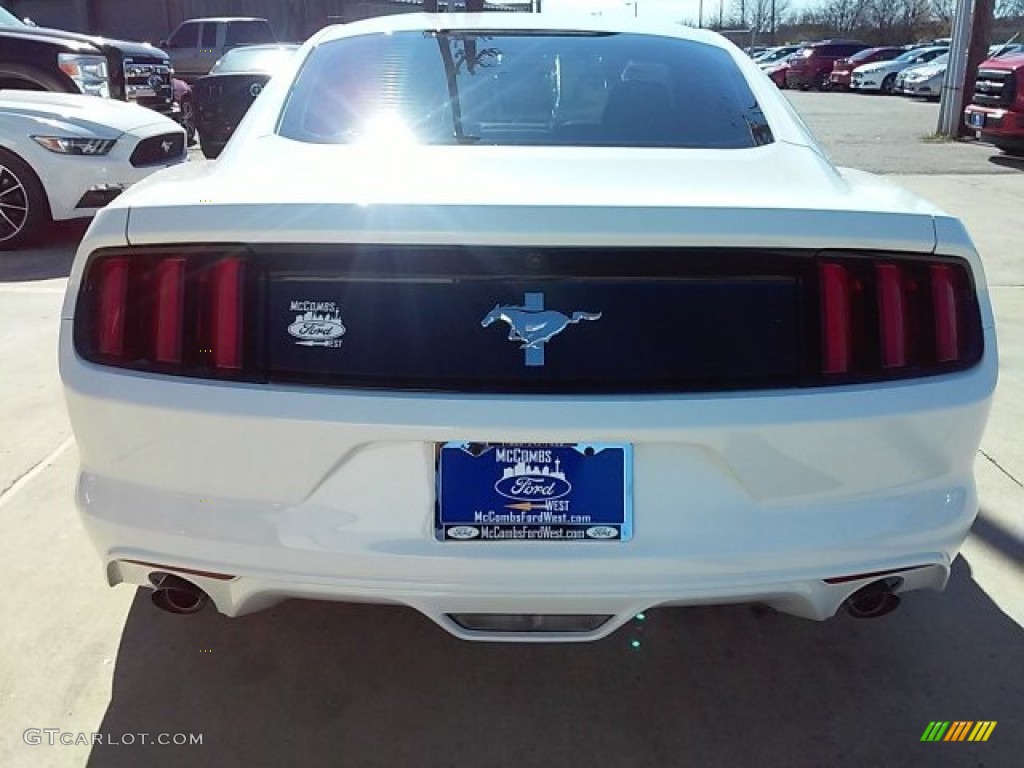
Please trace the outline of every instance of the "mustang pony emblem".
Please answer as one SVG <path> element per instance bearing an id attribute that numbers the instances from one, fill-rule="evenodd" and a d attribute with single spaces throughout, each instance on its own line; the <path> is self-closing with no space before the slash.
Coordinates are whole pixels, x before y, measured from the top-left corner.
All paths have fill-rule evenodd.
<path id="1" fill-rule="evenodd" d="M 568 325 L 578 323 L 583 320 L 596 321 L 602 317 L 602 313 L 575 311 L 570 316 L 555 310 L 544 309 L 543 293 L 526 293 L 523 306 L 497 304 L 483 319 L 481 325 L 485 328 L 499 320 L 509 324 L 508 340 L 522 342 L 520 348 L 525 351 L 526 365 L 531 367 L 544 366 L 544 344 L 563 331 Z"/>

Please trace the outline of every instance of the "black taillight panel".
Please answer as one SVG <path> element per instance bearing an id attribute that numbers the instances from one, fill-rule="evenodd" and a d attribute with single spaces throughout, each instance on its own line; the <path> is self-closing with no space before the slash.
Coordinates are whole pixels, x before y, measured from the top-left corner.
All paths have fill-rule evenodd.
<path id="1" fill-rule="evenodd" d="M 984 349 L 980 312 L 970 266 L 963 259 L 906 253 L 699 249 L 541 249 L 342 245 L 194 245 L 100 250 L 89 258 L 77 304 L 74 335 L 77 353 L 92 363 L 176 376 L 315 386 L 429 391 L 592 394 L 726 391 L 831 386 L 931 376 L 967 369 L 979 363 Z M 544 365 L 530 367 L 520 346 L 506 338 L 507 329 L 481 327 L 484 314 L 496 303 L 521 303 L 528 292 L 543 293 L 546 308 L 602 315 L 572 326 L 552 340 Z M 335 344 L 312 343 L 293 333 L 296 306 L 312 302 L 332 307 L 345 331 Z"/>

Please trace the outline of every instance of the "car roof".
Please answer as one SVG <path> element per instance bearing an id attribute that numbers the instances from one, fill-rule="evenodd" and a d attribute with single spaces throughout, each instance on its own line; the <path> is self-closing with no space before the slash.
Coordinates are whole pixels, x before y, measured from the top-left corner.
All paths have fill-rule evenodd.
<path id="1" fill-rule="evenodd" d="M 511 12 L 428 14 L 420 13 L 398 14 L 374 17 L 350 23 L 327 26 L 314 35 L 309 42 L 315 45 L 360 34 L 453 29 L 482 32 L 491 31 L 498 32 L 519 30 L 534 31 L 614 33 L 634 33 L 691 40 L 731 51 L 735 46 L 723 37 L 709 30 L 690 27 L 656 18 L 631 18 L 619 16 L 596 16 L 580 12 L 557 10 L 538 14 Z"/>
<path id="2" fill-rule="evenodd" d="M 264 43 L 260 44 L 244 45 L 233 48 L 224 55 L 227 56 L 239 51 L 268 50 L 296 50 L 302 45 L 297 43 Z"/>
<path id="3" fill-rule="evenodd" d="M 245 21 L 257 21 L 262 22 L 268 20 L 261 17 L 240 17 L 201 17 L 185 19 L 182 23 L 195 22 L 222 22 Z"/>
<path id="4" fill-rule="evenodd" d="M 817 41 L 806 46 L 807 47 L 819 47 L 831 45 L 861 45 L 867 47 L 867 45 L 861 41 L 853 39 L 840 39 L 829 39 Z"/>

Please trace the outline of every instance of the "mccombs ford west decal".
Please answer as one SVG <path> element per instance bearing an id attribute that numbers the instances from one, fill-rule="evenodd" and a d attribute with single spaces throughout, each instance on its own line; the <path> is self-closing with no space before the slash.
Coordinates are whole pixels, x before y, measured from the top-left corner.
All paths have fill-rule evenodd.
<path id="1" fill-rule="evenodd" d="M 448 541 L 471 541 L 476 540 L 627 541 L 632 534 L 632 449 L 629 445 L 607 444 L 504 445 L 452 442 L 442 445 L 438 458 L 436 529 L 437 538 Z"/>

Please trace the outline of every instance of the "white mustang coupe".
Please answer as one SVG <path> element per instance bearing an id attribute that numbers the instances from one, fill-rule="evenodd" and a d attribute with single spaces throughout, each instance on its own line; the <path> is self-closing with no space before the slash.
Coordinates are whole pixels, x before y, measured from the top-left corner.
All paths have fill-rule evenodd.
<path id="1" fill-rule="evenodd" d="M 907 590 L 941 589 L 978 509 L 972 468 L 997 375 L 995 331 L 981 262 L 961 222 L 877 178 L 832 166 L 782 96 L 746 55 L 714 33 L 637 20 L 492 13 L 390 16 L 326 29 L 310 39 L 256 101 L 216 163 L 187 164 L 135 186 L 100 213 L 78 250 L 63 315 L 59 362 L 82 461 L 76 499 L 110 581 L 151 587 L 161 608 L 188 614 L 209 601 L 232 617 L 293 597 L 410 605 L 458 637 L 483 640 L 591 640 L 654 606 L 755 602 L 810 619 L 886 614 Z"/>
<path id="2" fill-rule="evenodd" d="M 173 120 L 141 106 L 98 97 L 75 94 L 6 90 L 0 91 L 0 250 L 25 246 L 45 233 L 52 221 L 91 217 L 126 188 L 158 170 L 187 160 L 184 131 Z"/>

